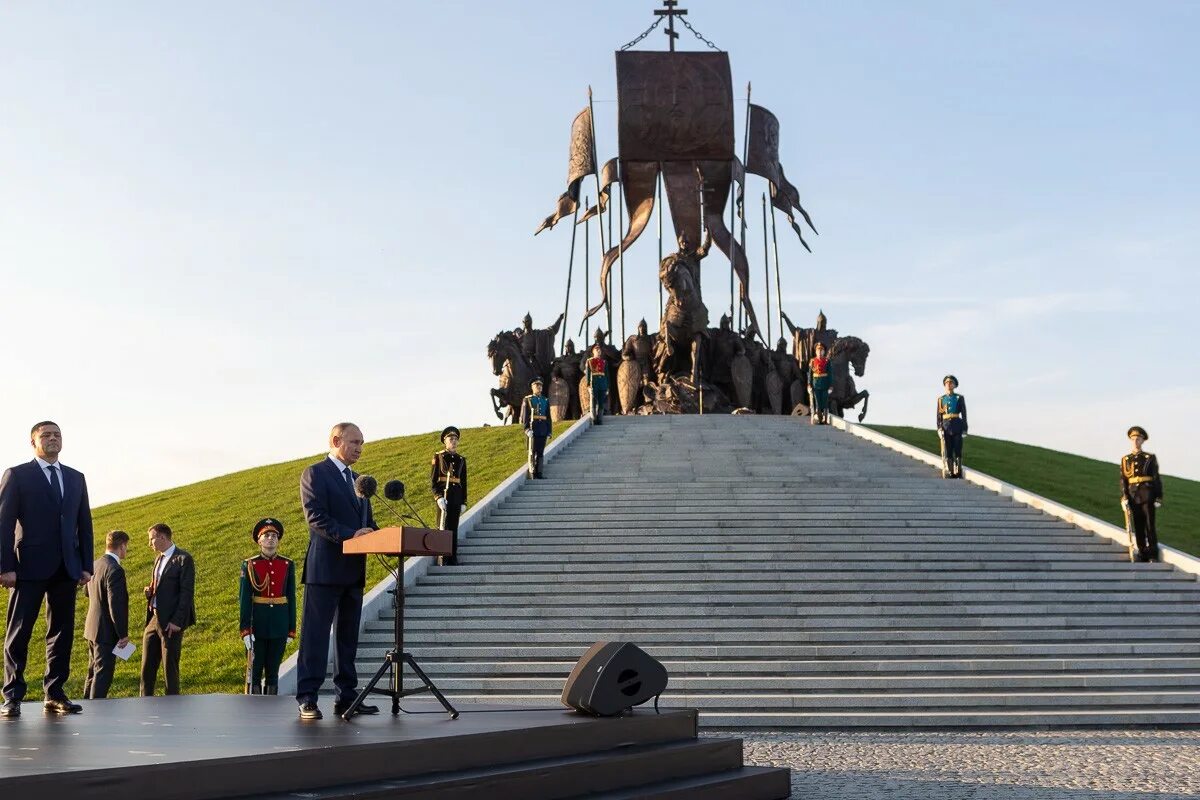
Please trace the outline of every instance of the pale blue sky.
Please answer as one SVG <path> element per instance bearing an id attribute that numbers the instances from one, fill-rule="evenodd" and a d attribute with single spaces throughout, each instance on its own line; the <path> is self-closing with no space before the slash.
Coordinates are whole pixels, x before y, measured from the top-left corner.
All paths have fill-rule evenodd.
<path id="1" fill-rule="evenodd" d="M 100 503 L 322 449 L 328 425 L 343 417 L 361 422 L 368 439 L 491 421 L 486 341 L 528 311 L 547 324 L 562 308 L 569 229 L 530 236 L 563 188 L 569 121 L 595 87 L 600 156 L 615 155 L 614 50 L 650 23 L 650 1 L 608 3 L 32 3 L 0 5 L 0 317 L 7 377 L 0 392 L 0 455 L 7 464 L 28 459 L 27 427 L 45 416 L 64 425 L 64 461 L 85 470 Z M 1126 449 L 1125 428 L 1142 423 L 1167 472 L 1200 479 L 1200 370 L 1196 365 L 1200 189 L 1199 54 L 1200 4 L 1184 2 L 726 2 L 687 0 L 691 22 L 730 54 L 739 103 L 746 85 L 781 119 L 783 161 L 820 230 L 811 257 L 780 229 L 785 310 L 807 325 L 823 306 L 832 326 L 873 346 L 863 385 L 873 392 L 869 421 L 929 425 L 942 374 L 955 371 L 970 402 L 973 431 L 1115 460 Z M 653 231 L 627 257 L 628 326 L 658 312 Z M 750 185 L 755 298 L 762 310 L 760 180 Z M 726 266 L 715 255 L 705 264 L 706 286 L 727 286 Z M 713 288 L 707 298 L 715 319 L 728 294 Z M 664 47 L 657 32 L 641 46 Z M 700 46 L 685 30 L 682 47 Z"/>

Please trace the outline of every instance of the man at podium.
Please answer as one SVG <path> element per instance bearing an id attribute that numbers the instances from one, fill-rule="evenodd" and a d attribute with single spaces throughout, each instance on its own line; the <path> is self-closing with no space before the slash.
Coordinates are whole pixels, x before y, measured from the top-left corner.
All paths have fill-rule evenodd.
<path id="1" fill-rule="evenodd" d="M 366 572 L 366 555 L 344 555 L 342 542 L 371 533 L 377 528 L 369 498 L 359 498 L 355 491 L 355 475 L 350 467 L 362 456 L 363 434 L 355 424 L 343 422 L 334 426 L 329 435 L 329 456 L 305 469 L 301 477 L 301 499 L 310 534 L 302 578 L 305 587 L 299 652 L 296 696 L 301 720 L 323 718 L 316 701 L 325 678 L 331 628 L 335 629 L 334 671 L 335 713 L 340 715 L 354 700 L 357 694 L 356 654 Z M 356 713 L 378 713 L 378 706 L 360 705 Z"/>

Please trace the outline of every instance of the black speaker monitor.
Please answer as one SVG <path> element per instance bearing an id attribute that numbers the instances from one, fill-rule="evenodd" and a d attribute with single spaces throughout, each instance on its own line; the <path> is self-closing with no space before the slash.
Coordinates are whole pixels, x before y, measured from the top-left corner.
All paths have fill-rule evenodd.
<path id="1" fill-rule="evenodd" d="M 628 709 L 645 702 L 663 693 L 668 683 L 667 671 L 663 665 L 637 646 L 627 642 L 611 642 L 601 641 L 595 643 L 579 660 L 568 677 L 561 698 L 563 704 L 583 713 L 598 716 L 616 716 Z"/>

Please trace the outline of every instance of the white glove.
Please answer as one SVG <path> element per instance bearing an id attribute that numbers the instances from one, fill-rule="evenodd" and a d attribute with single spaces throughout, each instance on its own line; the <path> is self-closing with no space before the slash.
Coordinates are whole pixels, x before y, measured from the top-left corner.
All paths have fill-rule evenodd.
<path id="1" fill-rule="evenodd" d="M 443 511 L 447 510 L 446 509 L 446 501 L 444 497 L 438 497 L 436 502 L 439 509 Z"/>
<path id="2" fill-rule="evenodd" d="M 461 505 L 460 510 L 460 514 L 463 510 L 464 512 L 467 508 L 467 505 L 465 503 Z"/>
<path id="3" fill-rule="evenodd" d="M 246 649 L 249 650 L 253 649 L 253 645 L 254 639 L 253 635 L 247 634 L 242 637 L 242 639 Z"/>

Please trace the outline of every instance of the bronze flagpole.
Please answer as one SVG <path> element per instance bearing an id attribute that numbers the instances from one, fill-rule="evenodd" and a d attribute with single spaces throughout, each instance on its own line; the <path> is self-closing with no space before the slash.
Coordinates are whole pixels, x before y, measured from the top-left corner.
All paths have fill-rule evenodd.
<path id="1" fill-rule="evenodd" d="M 771 217 L 771 233 L 774 252 L 776 279 L 776 297 L 778 316 L 779 328 L 782 338 L 782 332 L 784 329 L 783 321 L 781 284 L 780 271 L 780 262 L 776 231 L 775 207 L 772 202 L 770 211 Z M 773 347 L 772 343 L 768 341 L 768 348 Z"/>
<path id="2" fill-rule="evenodd" d="M 743 161 L 743 199 L 745 195 L 744 181 L 748 180 L 746 169 L 748 157 L 750 112 L 752 85 L 748 81 L 745 121 Z M 741 246 L 744 253 L 746 249 L 747 225 L 746 212 L 744 206 L 740 209 L 741 215 Z M 740 330 L 744 321 L 744 307 L 739 302 L 737 329 Z"/>
<path id="3" fill-rule="evenodd" d="M 593 93 L 590 84 L 588 90 L 589 112 L 592 137 L 591 138 L 594 173 L 598 195 L 597 214 L 600 248 L 602 264 L 607 251 L 605 240 L 601 206 L 599 196 L 601 191 L 600 178 L 600 163 L 598 159 L 598 149 L 596 139 L 594 114 Z M 605 288 L 606 292 L 606 304 L 609 338 L 611 343 L 612 322 L 611 293 L 611 276 Z"/>
<path id="4" fill-rule="evenodd" d="M 661 266 L 663 258 L 663 209 L 662 188 L 663 178 L 660 165 L 660 169 L 656 181 L 658 200 L 657 204 L 658 210 L 658 265 L 656 265 L 656 275 L 658 274 L 658 270 Z M 661 280 L 659 280 L 659 304 L 660 326 L 663 314 L 664 306 L 664 290 Z"/>
<path id="5" fill-rule="evenodd" d="M 562 331 L 560 342 L 560 355 L 565 352 L 565 344 L 568 327 L 567 318 L 569 311 L 569 302 L 572 280 L 573 262 L 575 250 L 576 236 L 576 228 L 578 216 L 578 203 L 576 206 L 573 218 L 571 244 L 568 265 L 568 274 L 563 316 Z"/>
<path id="6" fill-rule="evenodd" d="M 766 322 L 767 328 L 765 340 L 769 348 L 771 337 L 771 322 L 769 280 L 769 264 L 767 230 L 767 202 L 766 193 L 762 193 L 762 198 L 764 265 L 764 287 L 766 302 Z"/>
<path id="7" fill-rule="evenodd" d="M 584 259 L 585 279 L 585 315 L 590 306 L 590 225 L 585 224 L 585 255 Z M 590 347 L 590 317 L 585 316 L 585 326 L 583 349 L 586 350 Z M 585 195 L 584 202 L 584 208 L 589 207 L 589 199 Z"/>
<path id="8" fill-rule="evenodd" d="M 620 315 L 621 325 L 621 341 L 624 342 L 626 335 L 625 300 L 624 281 L 624 249 L 623 245 L 624 235 L 622 232 L 618 245 L 619 249 L 619 276 L 621 311 Z M 620 221 L 619 230 L 624 228 L 625 220 L 625 215 L 623 195 L 623 176 L 620 170 L 620 161 L 618 161 L 618 181 L 619 185 L 618 206 L 619 204 L 618 215 Z"/>

